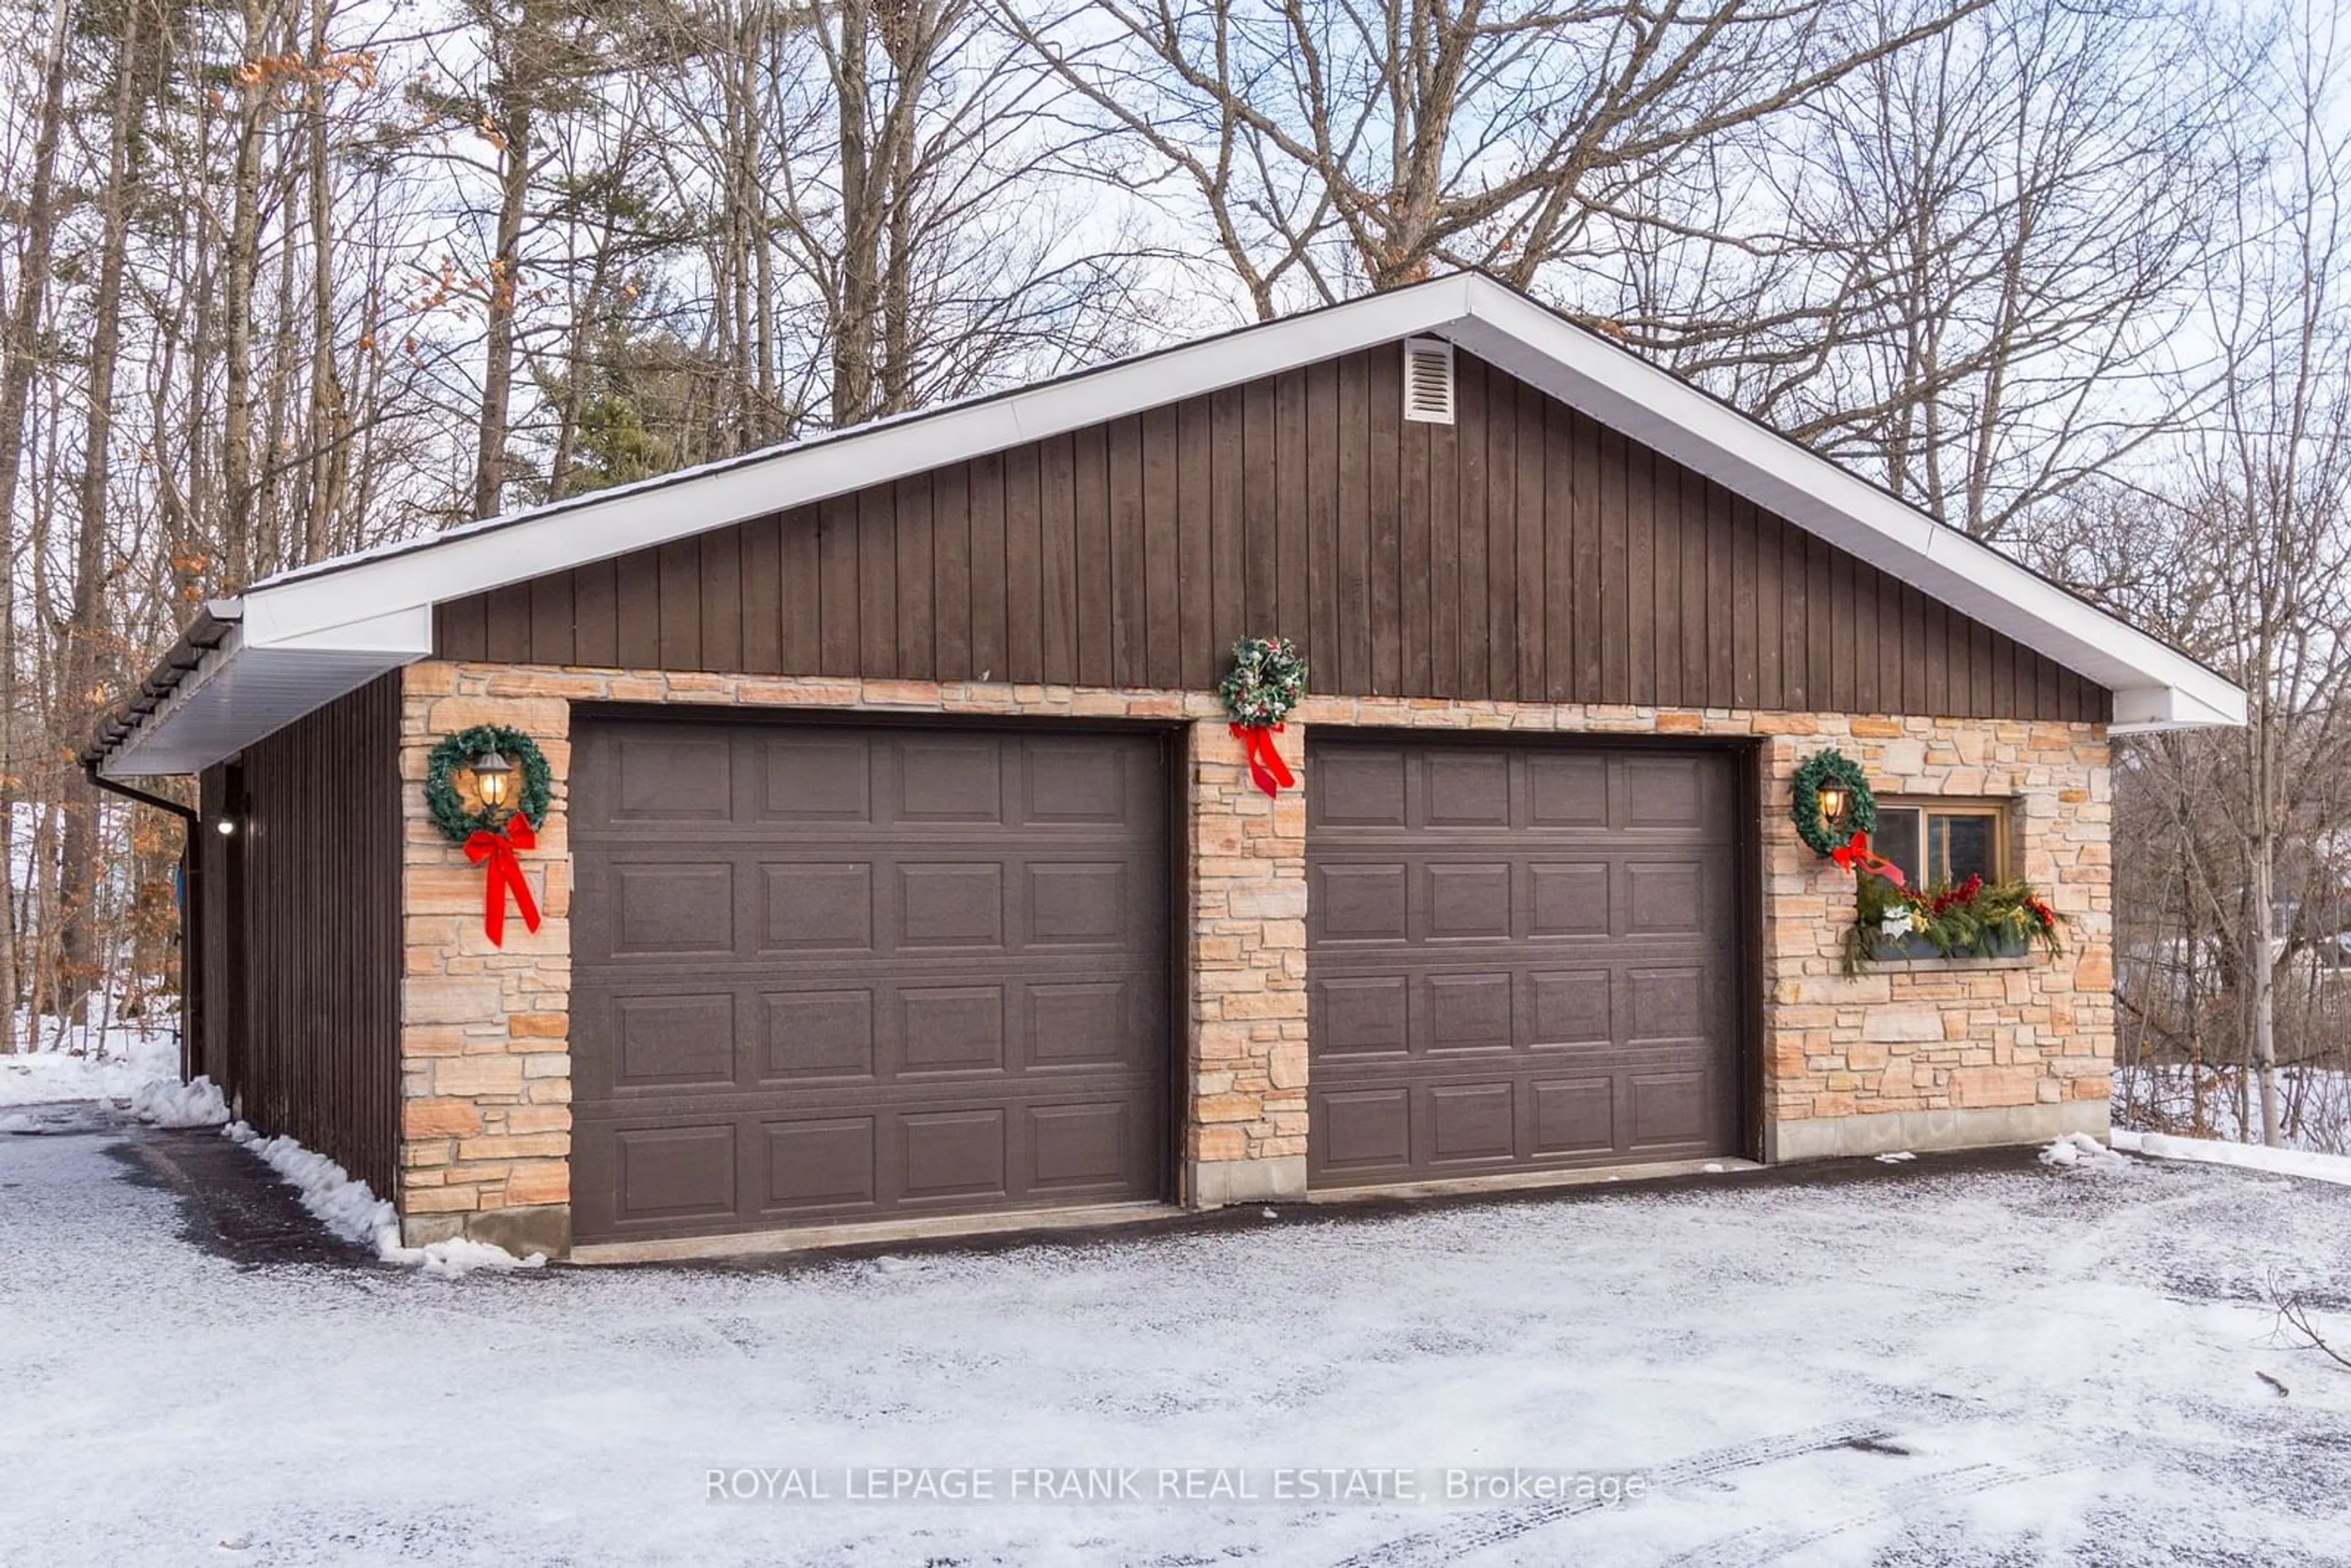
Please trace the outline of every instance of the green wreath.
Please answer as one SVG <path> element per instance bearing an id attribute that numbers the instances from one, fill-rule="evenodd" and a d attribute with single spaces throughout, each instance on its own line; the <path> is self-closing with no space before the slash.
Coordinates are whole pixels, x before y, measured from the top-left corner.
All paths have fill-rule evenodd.
<path id="1" fill-rule="evenodd" d="M 1233 668 L 1223 680 L 1218 690 L 1233 723 L 1247 727 L 1279 726 L 1304 696 L 1309 665 L 1290 640 L 1278 637 L 1244 637 L 1232 645 Z"/>
<path id="2" fill-rule="evenodd" d="M 458 768 L 470 768 L 475 758 L 495 748 L 518 770 L 520 784 L 514 812 L 525 818 L 535 831 L 541 826 L 551 801 L 551 774 L 548 762 L 533 740 L 522 732 L 503 726 L 479 725 L 447 737 L 430 753 L 424 788 L 426 802 L 434 824 L 454 842 L 462 845 L 477 831 L 497 831 L 508 817 L 493 815 L 488 810 L 469 810 L 453 779 Z"/>
<path id="3" fill-rule="evenodd" d="M 1877 825 L 1875 796 L 1860 766 L 1833 748 L 1815 753 L 1798 767 L 1791 785 L 1791 816 L 1802 841 L 1823 858 L 1844 844 L 1832 837 L 1823 820 L 1817 793 L 1823 784 L 1833 779 L 1844 787 L 1848 797 L 1843 821 L 1850 832 L 1872 833 Z"/>

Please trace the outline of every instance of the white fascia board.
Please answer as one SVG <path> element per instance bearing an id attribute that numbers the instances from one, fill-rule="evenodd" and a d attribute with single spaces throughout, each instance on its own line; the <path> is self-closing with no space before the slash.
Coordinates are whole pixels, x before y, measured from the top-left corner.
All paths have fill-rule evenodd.
<path id="1" fill-rule="evenodd" d="M 404 655 L 408 661 L 430 656 L 434 643 L 433 607 L 429 603 L 403 608 L 329 626 L 287 628 L 283 603 L 264 591 L 246 596 L 242 631 L 246 647 L 289 650 L 317 649 L 350 653 L 376 653 Z"/>
<path id="2" fill-rule="evenodd" d="M 1893 496 L 1706 395 L 1664 370 L 1572 325 L 1510 289 L 1489 284 L 1471 295 L 1469 318 L 1449 332 L 1458 344 L 1881 569 L 2118 694 L 2133 697 L 2137 728 L 2242 724 L 2245 695 L 2226 679 Z"/>
<path id="3" fill-rule="evenodd" d="M 1497 286 L 1468 275 L 1262 325 L 1013 393 L 789 446 L 768 455 L 653 481 L 537 515 L 456 532 L 423 546 L 338 570 L 260 585 L 246 594 L 248 622 L 280 646 L 321 634 L 340 647 L 335 629 L 393 610 L 419 608 L 667 542 L 989 454 L 1448 325 L 1465 315 L 1473 285 Z"/>
<path id="4" fill-rule="evenodd" d="M 2114 717 L 2109 730 L 2119 735 L 2199 727 L 2237 727 L 2247 723 L 2247 700 L 2244 692 L 2232 688 L 2234 703 L 2216 705 L 2203 701 L 2197 695 L 2178 687 L 2145 687 L 2114 692 Z"/>

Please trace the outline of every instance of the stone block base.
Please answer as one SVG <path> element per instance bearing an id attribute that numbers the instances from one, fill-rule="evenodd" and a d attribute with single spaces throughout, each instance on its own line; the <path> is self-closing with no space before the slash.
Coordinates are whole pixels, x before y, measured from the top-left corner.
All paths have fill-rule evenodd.
<path id="1" fill-rule="evenodd" d="M 2109 1103 L 2102 1099 L 2064 1101 L 2011 1106 L 1903 1111 L 1767 1124 L 1765 1160 L 1773 1163 L 1865 1155 L 1901 1151 L 1917 1152 L 2048 1143 L 2078 1131 L 2104 1139 L 2109 1127 Z"/>
<path id="2" fill-rule="evenodd" d="M 1303 1200 L 1307 1194 L 1307 1163 L 1304 1155 L 1260 1159 L 1207 1160 L 1192 1162 L 1188 1174 L 1189 1207 L 1205 1209 L 1253 1202 Z"/>
<path id="3" fill-rule="evenodd" d="M 507 1208 L 474 1213 L 422 1214 L 404 1217 L 401 1224 L 403 1245 L 419 1247 L 463 1236 L 503 1248 L 519 1258 L 539 1253 L 553 1260 L 568 1257 L 571 1244 L 571 1218 L 569 1205 L 547 1205 Z"/>

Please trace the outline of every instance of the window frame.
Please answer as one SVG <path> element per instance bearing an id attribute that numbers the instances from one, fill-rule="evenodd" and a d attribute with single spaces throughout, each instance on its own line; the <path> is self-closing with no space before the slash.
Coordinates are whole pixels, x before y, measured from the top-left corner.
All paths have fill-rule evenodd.
<path id="1" fill-rule="evenodd" d="M 1992 869 L 1985 879 L 1992 883 L 2011 880 L 2020 859 L 2015 840 L 2016 820 L 2012 797 L 1955 797 L 1905 795 L 1879 797 L 1876 803 L 1881 823 L 1889 811 L 1910 811 L 1918 813 L 1918 886 L 1930 885 L 1933 862 L 1933 820 L 1937 817 L 1989 819 L 1991 822 Z"/>

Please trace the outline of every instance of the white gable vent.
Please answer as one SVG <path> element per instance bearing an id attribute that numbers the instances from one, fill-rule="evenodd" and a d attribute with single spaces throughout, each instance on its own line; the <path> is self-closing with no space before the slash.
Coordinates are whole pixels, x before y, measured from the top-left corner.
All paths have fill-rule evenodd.
<path id="1" fill-rule="evenodd" d="M 1455 423 L 1454 366 L 1454 344 L 1444 339 L 1414 337 L 1404 341 L 1404 416 L 1406 421 L 1447 424 Z"/>

